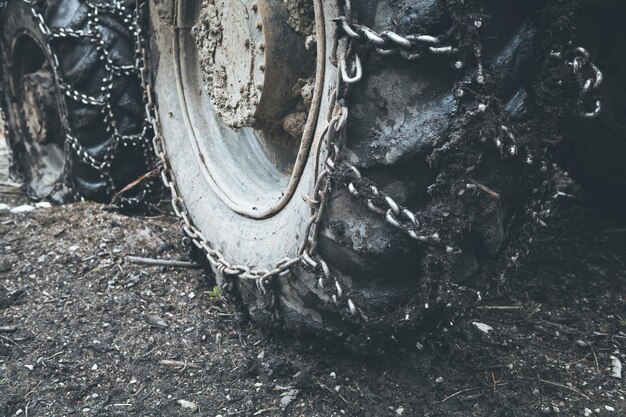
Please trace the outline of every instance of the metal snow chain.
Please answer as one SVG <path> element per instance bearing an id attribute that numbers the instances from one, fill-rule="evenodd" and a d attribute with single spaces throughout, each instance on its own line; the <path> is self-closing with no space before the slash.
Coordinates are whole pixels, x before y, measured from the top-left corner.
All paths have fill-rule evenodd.
<path id="1" fill-rule="evenodd" d="M 38 0 L 21 0 L 31 6 L 31 13 L 39 29 L 46 39 L 46 50 L 51 59 L 51 65 L 61 94 L 81 103 L 102 108 L 106 131 L 112 135 L 112 140 L 101 159 L 96 159 L 83 147 L 73 133 L 67 116 L 62 117 L 63 127 L 66 133 L 64 168 L 61 181 L 53 188 L 52 193 L 66 186 L 75 199 L 82 198 L 73 187 L 69 174 L 68 168 L 71 164 L 72 152 L 83 162 L 99 172 L 102 179 L 106 181 L 108 193 L 112 195 L 117 191 L 110 170 L 113 157 L 120 143 L 126 146 L 130 143 L 140 146 L 144 149 L 144 156 L 148 161 L 152 156 L 146 142 L 150 125 L 146 120 L 140 134 L 128 135 L 121 135 L 117 128 L 110 101 L 113 88 L 114 76 L 122 74 L 130 75 L 134 72 L 139 72 L 139 67 L 135 65 L 120 66 L 113 63 L 110 59 L 103 40 L 98 29 L 100 12 L 112 13 L 122 18 L 123 22 L 132 33 L 137 36 L 138 22 L 120 1 L 116 1 L 113 5 L 87 1 L 86 3 L 90 9 L 88 13 L 88 31 L 59 28 L 52 29 L 48 27 L 43 16 L 37 9 Z M 62 80 L 59 61 L 51 46 L 51 42 L 61 38 L 88 39 L 95 47 L 100 59 L 105 62 L 106 75 L 101 88 L 99 97 L 93 97 L 75 90 L 72 86 Z M 148 192 L 148 188 L 143 188 L 137 197 L 123 197 L 121 205 L 140 203 Z M 141 52 L 137 48 L 134 52 L 136 61 Z M 59 103 L 64 101 L 60 98 Z"/>
<path id="2" fill-rule="evenodd" d="M 431 35 L 421 34 L 400 35 L 395 32 L 388 30 L 379 33 L 366 26 L 350 22 L 346 16 L 341 16 L 333 20 L 340 26 L 344 33 L 354 40 L 374 46 L 375 51 L 382 55 L 389 55 L 398 54 L 408 60 L 415 60 L 421 58 L 425 53 L 450 55 L 458 53 L 458 49 L 448 45 L 443 45 L 439 38 Z M 343 73 L 345 64 L 342 64 L 342 71 Z"/>
<path id="3" fill-rule="evenodd" d="M 355 174 L 356 179 L 348 183 L 348 189 L 351 194 L 356 197 L 364 197 L 369 210 L 383 216 L 386 222 L 408 234 L 412 238 L 420 242 L 436 244 L 442 242 L 437 231 L 427 236 L 419 233 L 422 225 L 417 215 L 405 207 L 401 206 L 391 197 L 378 188 L 376 185 L 368 184 L 370 181 L 363 183 L 360 171 L 352 165 L 346 162 L 340 162 Z"/>
<path id="4" fill-rule="evenodd" d="M 577 111 L 579 115 L 584 118 L 594 118 L 599 116 L 602 107 L 598 91 L 603 79 L 603 75 L 599 68 L 591 61 L 590 55 L 586 48 L 578 47 L 571 51 L 567 60 L 567 64 L 572 66 L 574 76 L 580 88 L 579 97 L 577 101 Z M 588 111 L 586 104 L 593 104 L 593 110 Z"/>
<path id="5" fill-rule="evenodd" d="M 286 257 L 278 261 L 272 270 L 260 269 L 255 270 L 245 265 L 239 265 L 228 262 L 221 252 L 211 247 L 210 241 L 193 225 L 170 169 L 161 135 L 159 115 L 155 108 L 152 85 L 150 79 L 147 54 L 140 26 L 136 23 L 138 47 L 141 51 L 139 69 L 146 96 L 146 113 L 154 131 L 153 146 L 159 161 L 162 182 L 170 190 L 172 197 L 171 202 L 176 215 L 181 219 L 182 228 L 198 249 L 202 250 L 213 268 L 224 278 L 228 280 L 224 285 L 232 286 L 232 279 L 253 280 L 261 292 L 265 293 L 275 277 L 289 274 L 294 265 L 301 263 L 319 272 L 318 286 L 326 289 L 329 282 L 334 293 L 331 297 L 338 306 L 343 302 L 353 317 L 362 316 L 353 300 L 345 294 L 341 283 L 317 250 L 321 221 L 331 188 L 331 175 L 341 166 L 353 171 L 357 179 L 347 186 L 352 195 L 373 194 L 366 204 L 369 209 L 384 216 L 388 223 L 404 231 L 416 240 L 435 244 L 441 242 L 437 231 L 427 237 L 418 233 L 421 227 L 420 222 L 415 214 L 398 204 L 370 181 L 365 180 L 357 168 L 339 159 L 339 146 L 345 133 L 348 111 L 345 105 L 345 87 L 362 79 L 362 64 L 357 54 L 353 55 L 354 75 L 350 75 L 348 67 L 350 44 L 353 40 L 365 41 L 375 45 L 378 52 L 384 55 L 398 53 L 408 59 L 417 59 L 420 55 L 415 50 L 421 46 L 434 54 L 452 54 L 458 52 L 455 48 L 440 45 L 438 38 L 427 35 L 413 35 L 402 37 L 390 31 L 379 34 L 361 25 L 349 24 L 344 16 L 336 19 L 341 25 L 342 29 L 349 35 L 348 44 L 339 60 L 336 85 L 330 92 L 329 112 L 327 116 L 328 125 L 323 133 L 322 142 L 326 142 L 327 152 L 325 167 L 315 180 L 313 187 L 313 196 L 303 196 L 313 211 L 305 227 L 305 239 L 295 258 Z M 361 188 L 366 181 L 369 185 L 369 192 Z M 347 15 L 351 5 L 346 1 Z M 337 58 L 335 49 L 335 63 Z"/>

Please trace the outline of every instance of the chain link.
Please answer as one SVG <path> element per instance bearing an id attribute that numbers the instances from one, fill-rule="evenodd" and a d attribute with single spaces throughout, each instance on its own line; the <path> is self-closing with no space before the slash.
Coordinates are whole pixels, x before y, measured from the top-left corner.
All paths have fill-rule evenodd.
<path id="1" fill-rule="evenodd" d="M 576 80 L 580 90 L 576 106 L 578 115 L 584 118 L 596 118 L 601 112 L 602 106 L 598 91 L 603 79 L 603 74 L 599 69 L 591 60 L 589 52 L 584 48 L 578 47 L 571 51 L 566 59 L 567 64 L 572 67 L 573 74 Z"/>
<path id="2" fill-rule="evenodd" d="M 439 55 L 450 55 L 457 54 L 459 50 L 450 45 L 445 44 L 439 37 L 426 34 L 419 34 L 401 35 L 391 30 L 387 30 L 379 33 L 368 27 L 360 24 L 352 23 L 348 17 L 350 14 L 346 11 L 346 15 L 338 17 L 334 20 L 351 40 L 372 46 L 380 54 L 385 56 L 397 54 L 408 60 L 415 60 L 421 58 L 427 53 Z M 351 5 L 346 2 L 346 9 Z M 348 82 L 346 78 L 344 75 L 344 82 Z M 344 67 L 342 64 L 342 74 Z"/>

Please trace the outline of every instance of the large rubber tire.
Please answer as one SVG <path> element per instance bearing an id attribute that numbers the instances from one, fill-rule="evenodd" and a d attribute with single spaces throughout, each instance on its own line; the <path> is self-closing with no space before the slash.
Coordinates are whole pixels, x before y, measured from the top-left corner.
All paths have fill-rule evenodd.
<path id="1" fill-rule="evenodd" d="M 482 86 L 454 72 L 454 60 L 432 56 L 412 63 L 397 57 L 383 57 L 373 52 L 364 55 L 364 79 L 353 87 L 349 99 L 350 112 L 344 157 L 397 202 L 422 216 L 425 233 L 439 232 L 441 245 L 422 244 L 385 222 L 384 216 L 368 210 L 367 202 L 353 197 L 346 187 L 355 177 L 339 174 L 333 177 L 333 189 L 323 217 L 319 251 L 343 286 L 342 294 L 318 285 L 319 272 L 297 263 L 289 275 L 275 279 L 276 300 L 268 307 L 267 299 L 255 284 L 241 279 L 235 282 L 253 320 L 268 326 L 280 324 L 293 331 L 346 337 L 353 346 L 370 343 L 376 335 L 417 337 L 417 331 L 449 324 L 450 317 L 467 307 L 476 294 L 462 287 L 482 288 L 482 281 L 501 282 L 525 247 L 528 228 L 550 188 L 550 164 L 540 163 L 549 142 L 558 139 L 559 117 L 566 112 L 557 82 L 563 74 L 559 63 L 547 58 L 551 49 L 560 44 L 568 22 L 551 15 L 536 2 L 487 1 L 483 13 L 470 1 L 352 1 L 359 22 L 379 31 L 389 28 L 399 33 L 441 33 L 455 21 L 460 29 L 461 42 L 470 52 L 477 41 L 475 21 L 484 16 L 483 54 L 487 82 Z M 316 169 L 323 165 L 324 153 L 318 134 L 294 197 L 278 214 L 259 220 L 233 212 L 211 185 L 204 171 L 205 159 L 192 156 L 190 144 L 197 140 L 186 126 L 186 107 L 194 103 L 180 101 L 176 62 L 179 47 L 186 59 L 193 59 L 194 51 L 184 48 L 185 26 L 173 31 L 169 11 L 156 6 L 151 9 L 153 81 L 162 137 L 175 183 L 194 224 L 230 262 L 269 269 L 283 256 L 296 257 L 311 212 L 299 195 L 310 195 Z M 522 156 L 506 156 L 494 145 L 505 121 L 514 135 Z M 331 1 L 323 2 L 328 45 L 332 45 L 338 5 Z M 332 89 L 337 68 L 330 63 L 325 70 L 324 93 Z M 236 174 L 247 161 L 235 159 L 224 167 Z M 200 91 L 202 105 L 212 105 L 205 92 Z M 461 56 L 469 67 L 475 64 L 470 54 Z M 355 315 L 349 310 L 348 298 L 358 308 Z M 325 129 L 324 117 L 317 124 L 318 133 Z M 469 87 L 462 98 L 457 94 L 459 87 Z M 488 104 L 482 113 L 476 111 L 479 102 Z M 206 136 L 200 124 L 192 126 Z M 229 155 L 219 155 L 220 160 L 228 160 Z M 172 33 L 181 37 L 173 42 Z"/>
<path id="2" fill-rule="evenodd" d="M 568 140 L 564 141 L 559 148 L 559 161 L 575 180 L 586 187 L 595 202 L 608 207 L 617 208 L 621 213 L 626 207 L 626 132 L 626 61 L 621 43 L 615 40 L 623 39 L 626 34 L 623 22 L 626 17 L 626 5 L 622 2 L 614 0 L 603 0 L 596 2 L 584 2 L 577 14 L 576 25 L 577 44 L 584 47 L 590 52 L 592 61 L 600 68 L 604 77 L 599 93 L 603 109 L 597 118 L 585 119 L 574 117 L 569 121 Z"/>
<path id="3" fill-rule="evenodd" d="M 46 198 L 60 202 L 81 198 L 109 203 L 116 192 L 154 167 L 150 125 L 146 121 L 143 91 L 139 77 L 139 70 L 132 68 L 136 62 L 136 35 L 124 20 L 136 2 L 128 0 L 129 11 L 121 10 L 115 1 L 99 1 L 99 21 L 93 19 L 93 7 L 87 2 L 76 0 L 55 0 L 29 3 L 19 0 L 8 2 L 0 21 L 0 47 L 2 54 L 3 103 L 6 107 L 9 142 L 13 152 L 14 169 L 22 179 L 26 192 L 35 198 Z M 78 93 L 98 99 L 109 105 L 110 113 L 103 105 L 86 102 L 72 94 L 57 94 L 56 107 L 60 117 L 66 120 L 70 131 L 59 125 L 50 136 L 46 146 L 34 144 L 22 120 L 23 108 L 20 103 L 20 80 L 12 79 L 18 58 L 52 72 L 57 92 L 65 85 Z M 51 148 L 65 164 L 64 172 L 57 174 L 53 165 L 53 178 L 65 182 L 53 184 L 41 174 L 49 167 L 43 162 Z M 121 204 L 136 204 L 150 193 L 155 184 L 149 181 L 127 193 Z M 96 163 L 88 163 L 70 146 L 66 146 L 66 136 L 69 132 Z M 43 23 L 54 34 L 69 32 L 86 34 L 78 37 L 53 37 L 45 33 L 33 10 L 37 11 L 43 18 Z M 100 42 L 93 39 L 93 33 L 98 33 Z M 124 72 L 114 68 L 128 67 Z M 53 64 L 58 60 L 58 68 Z"/>

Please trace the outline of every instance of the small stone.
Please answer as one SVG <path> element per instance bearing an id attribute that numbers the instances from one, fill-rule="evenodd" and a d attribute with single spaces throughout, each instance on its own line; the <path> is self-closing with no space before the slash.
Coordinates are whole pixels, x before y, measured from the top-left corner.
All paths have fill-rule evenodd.
<path id="1" fill-rule="evenodd" d="M 265 353 L 266 352 L 262 351 L 257 355 L 257 359 L 261 360 L 265 358 Z"/>
<path id="2" fill-rule="evenodd" d="M 188 298 L 190 299 L 194 299 L 196 295 L 195 294 L 194 292 L 189 292 L 187 295 Z"/>
<path id="3" fill-rule="evenodd" d="M 285 409 L 285 408 L 295 400 L 297 396 L 300 391 L 296 389 L 292 389 L 287 391 L 286 391 L 281 394 L 280 404 L 281 408 Z"/>
<path id="4" fill-rule="evenodd" d="M 146 323 L 150 325 L 158 328 L 162 328 L 163 329 L 168 327 L 168 325 L 163 318 L 162 318 L 158 316 L 147 316 L 145 319 Z"/>
<path id="5" fill-rule="evenodd" d="M 183 409 L 188 409 L 192 412 L 194 412 L 198 409 L 197 405 L 193 402 L 187 400 L 181 399 L 182 400 L 178 400 L 178 402 Z"/>
<path id="6" fill-rule="evenodd" d="M 337 376 L 335 372 L 331 372 L 330 375 L 330 377 L 334 378 L 338 377 Z"/>
<path id="7" fill-rule="evenodd" d="M 36 208 L 30 205 L 22 205 L 20 206 L 15 207 L 12 209 L 10 209 L 10 212 L 14 214 L 24 213 L 32 211 Z"/>
<path id="8" fill-rule="evenodd" d="M 395 410 L 396 414 L 396 415 L 401 416 L 403 415 L 405 410 L 404 408 L 400 406 L 401 407 L 399 407 Z"/>
<path id="9" fill-rule="evenodd" d="M 310 35 L 306 37 L 305 42 L 305 48 L 308 50 L 312 50 L 316 45 L 317 44 L 316 37 L 315 35 Z"/>
<path id="10" fill-rule="evenodd" d="M 622 377 L 622 364 L 619 358 L 615 356 L 611 355 L 610 357 L 611 361 L 611 376 L 615 378 L 621 379 Z"/>
<path id="11" fill-rule="evenodd" d="M 437 377 L 435 380 L 436 383 L 443 383 L 444 381 L 443 377 Z"/>
<path id="12" fill-rule="evenodd" d="M 10 209 L 10 206 L 4 203 L 0 203 L 0 211 L 5 211 Z"/>
<path id="13" fill-rule="evenodd" d="M 78 250 L 79 248 L 79 246 L 77 245 L 72 245 L 68 247 L 68 249 L 70 252 L 74 252 Z"/>
<path id="14" fill-rule="evenodd" d="M 92 371 L 96 371 L 98 369 L 98 365 L 96 364 L 94 364 L 91 368 Z"/>
<path id="15" fill-rule="evenodd" d="M 23 366 L 31 371 L 33 371 L 34 367 L 33 365 L 25 365 Z"/>
<path id="16" fill-rule="evenodd" d="M 615 411 L 615 410 L 612 406 L 606 405 L 603 407 L 608 411 Z"/>
<path id="17" fill-rule="evenodd" d="M 494 329 L 490 326 L 484 323 L 476 322 L 472 322 L 472 323 L 477 329 L 485 334 L 487 334 Z"/>
<path id="18" fill-rule="evenodd" d="M 43 209 L 47 209 L 52 207 L 51 203 L 46 201 L 41 201 L 43 202 L 37 202 L 35 205 L 36 208 Z"/>
<path id="19" fill-rule="evenodd" d="M 587 408 L 585 408 L 583 413 L 584 417 L 588 417 L 592 415 L 593 411 Z"/>
<path id="20" fill-rule="evenodd" d="M 415 345 L 418 351 L 422 351 L 424 349 L 424 345 L 422 344 L 418 341 Z"/>

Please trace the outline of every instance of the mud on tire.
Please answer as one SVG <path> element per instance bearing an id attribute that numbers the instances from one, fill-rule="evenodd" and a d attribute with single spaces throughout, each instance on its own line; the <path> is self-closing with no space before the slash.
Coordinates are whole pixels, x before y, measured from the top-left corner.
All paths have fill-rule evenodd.
<path id="1" fill-rule="evenodd" d="M 8 2 L 0 18 L 2 59 L 3 101 L 8 118 L 7 122 L 15 169 L 22 178 L 26 191 L 35 198 L 47 198 L 61 202 L 80 198 L 107 203 L 123 187 L 154 167 L 150 125 L 145 121 L 144 96 L 136 66 L 137 54 L 137 25 L 134 1 L 128 2 L 100 1 L 56 0 L 32 2 L 17 0 Z M 129 191 L 120 201 L 121 207 L 137 206 L 155 191 L 156 181 L 150 180 Z"/>

